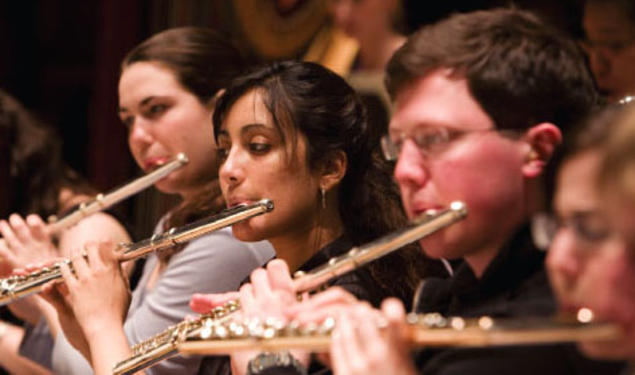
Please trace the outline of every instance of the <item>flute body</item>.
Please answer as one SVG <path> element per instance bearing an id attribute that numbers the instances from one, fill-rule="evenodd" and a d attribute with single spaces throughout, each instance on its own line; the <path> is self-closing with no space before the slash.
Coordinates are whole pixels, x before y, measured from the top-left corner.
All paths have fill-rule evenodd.
<path id="1" fill-rule="evenodd" d="M 437 313 L 408 314 L 404 336 L 411 347 L 481 347 L 511 345 L 528 345 L 588 341 L 586 340 L 600 341 L 617 340 L 621 335 L 621 331 L 613 324 L 573 321 L 554 318 L 537 318 L 495 319 L 485 316 L 480 318 L 468 319 L 457 317 L 444 317 Z M 236 322 L 214 323 L 208 325 L 199 337 L 189 337 L 177 345 L 181 354 L 222 355 L 241 350 L 275 351 L 297 349 L 319 352 L 328 351 L 335 326 L 335 319 L 327 318 L 322 324 L 299 327 L 296 323 L 280 324 L 275 321 Z"/>
<path id="2" fill-rule="evenodd" d="M 273 210 L 273 201 L 265 199 L 258 202 L 248 205 L 234 207 L 212 216 L 178 228 L 173 228 L 161 234 L 157 234 L 148 239 L 139 242 L 119 245 L 121 253 L 120 262 L 136 259 L 152 252 L 164 250 L 191 240 L 255 216 L 269 212 Z M 41 291 L 43 285 L 52 280 L 61 280 L 61 273 L 60 262 L 52 266 L 43 268 L 27 275 L 13 276 L 0 280 L 0 305 L 8 304 L 18 299 Z M 72 265 L 69 259 L 61 261 L 68 265 Z"/>
<path id="3" fill-rule="evenodd" d="M 299 293 L 310 291 L 322 285 L 332 279 L 360 267 L 452 224 L 466 217 L 467 210 L 463 202 L 453 202 L 447 210 L 431 211 L 414 221 L 412 225 L 382 237 L 372 242 L 362 246 L 353 248 L 344 255 L 330 259 L 326 264 L 308 273 L 296 273 L 294 280 L 295 289 Z M 210 313 L 204 314 L 193 320 L 183 321 L 146 340 L 132 347 L 133 354 L 127 359 L 117 364 L 113 370 L 113 374 L 132 374 L 163 360 L 178 354 L 177 344 L 183 342 L 187 339 L 200 337 L 211 324 L 220 324 L 229 320 L 234 312 L 240 309 L 239 301 L 232 301 L 223 306 L 213 309 Z"/>
<path id="4" fill-rule="evenodd" d="M 48 231 L 52 234 L 58 233 L 74 225 L 87 216 L 106 209 L 135 194 L 151 186 L 158 181 L 171 173 L 187 164 L 188 160 L 187 156 L 180 152 L 175 158 L 151 172 L 105 194 L 99 194 L 89 201 L 81 203 L 78 208 L 58 219 L 54 216 L 49 217 Z"/>

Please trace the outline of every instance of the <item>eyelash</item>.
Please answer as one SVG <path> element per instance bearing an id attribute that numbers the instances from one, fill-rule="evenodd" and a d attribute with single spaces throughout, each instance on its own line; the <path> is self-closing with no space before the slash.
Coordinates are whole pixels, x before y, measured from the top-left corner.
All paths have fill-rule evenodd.
<path id="1" fill-rule="evenodd" d="M 254 153 L 259 154 L 263 154 L 267 152 L 271 149 L 271 145 L 266 143 L 251 142 L 250 144 L 249 142 L 249 150 Z"/>
<path id="2" fill-rule="evenodd" d="M 151 116 L 155 116 L 163 113 L 168 107 L 167 105 L 161 104 L 155 104 L 151 106 L 150 106 L 147 112 L 148 115 Z"/>

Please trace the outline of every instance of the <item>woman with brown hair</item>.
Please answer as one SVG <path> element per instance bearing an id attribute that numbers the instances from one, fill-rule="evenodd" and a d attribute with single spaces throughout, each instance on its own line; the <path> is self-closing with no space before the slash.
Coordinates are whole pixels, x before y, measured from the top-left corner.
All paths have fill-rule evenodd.
<path id="1" fill-rule="evenodd" d="M 119 84 L 119 116 L 128 129 L 129 147 L 136 162 L 143 170 L 150 171 L 182 151 L 190 158 L 188 164 L 155 184 L 161 192 L 180 195 L 182 202 L 159 223 L 157 231 L 188 223 L 198 218 L 216 213 L 223 207 L 217 180 L 218 163 L 212 137 L 211 118 L 215 95 L 243 68 L 243 62 L 236 48 L 222 36 L 209 29 L 188 27 L 167 30 L 153 36 L 135 48 L 124 58 Z M 130 300 L 125 279 L 120 273 L 118 262 L 113 257 L 114 245 L 102 245 L 100 254 L 95 247 L 87 247 L 88 259 L 75 255 L 73 263 L 77 275 L 66 277 L 66 288 L 51 288 L 49 298 L 55 305 L 69 340 L 92 364 L 95 369 L 106 368 L 111 372 L 113 363 L 129 355 L 130 346 L 155 334 L 183 319 L 189 311 L 189 298 L 194 291 L 220 292 L 235 289 L 251 270 L 273 256 L 271 246 L 264 242 L 249 244 L 238 242 L 227 229 L 204 236 L 170 252 L 151 255 L 145 264 L 142 277 Z M 53 353 L 53 367 L 57 373 L 82 374 L 90 371 L 89 365 L 64 340 L 57 340 Z M 148 372 L 155 374 L 167 373 L 186 374 L 197 368 L 200 358 L 175 358 L 163 362 Z M 110 262 L 103 263 L 107 252 Z"/>

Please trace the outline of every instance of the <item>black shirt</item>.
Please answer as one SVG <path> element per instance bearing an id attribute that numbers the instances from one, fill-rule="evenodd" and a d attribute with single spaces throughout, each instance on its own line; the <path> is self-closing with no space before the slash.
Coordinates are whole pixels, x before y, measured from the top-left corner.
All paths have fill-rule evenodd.
<path id="1" fill-rule="evenodd" d="M 476 317 L 484 315 L 496 317 L 551 316 L 557 309 L 544 267 L 545 253 L 536 249 L 531 238 L 529 226 L 525 226 L 504 246 L 478 280 L 466 262 L 461 264 L 451 279 L 427 279 L 422 285 L 414 305 L 417 312 L 439 312 L 447 316 Z M 416 355 L 417 368 L 425 375 L 453 375 L 506 374 L 515 375 L 618 374 L 623 365 L 619 363 L 593 361 L 584 357 L 570 344 L 548 345 L 436 350 L 432 349 L 423 350 Z"/>

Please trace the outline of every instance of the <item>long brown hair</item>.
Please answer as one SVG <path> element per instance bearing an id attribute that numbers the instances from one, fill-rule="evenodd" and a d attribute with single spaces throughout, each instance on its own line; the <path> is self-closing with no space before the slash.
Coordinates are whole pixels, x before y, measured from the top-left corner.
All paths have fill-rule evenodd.
<path id="1" fill-rule="evenodd" d="M 169 69 L 184 88 L 197 97 L 201 104 L 208 105 L 217 93 L 242 71 L 244 64 L 243 58 L 235 46 L 225 36 L 211 29 L 196 27 L 182 27 L 167 30 L 159 33 L 146 40 L 129 52 L 122 61 L 122 72 L 127 67 L 137 62 L 151 62 L 158 63 Z M 179 226 L 221 210 L 224 205 L 216 177 L 213 178 L 202 192 L 196 196 L 183 202 L 170 212 L 168 219 L 164 223 L 164 228 Z M 211 176 L 217 176 L 216 171 L 212 171 Z M 209 141 L 213 142 L 211 136 Z"/>

